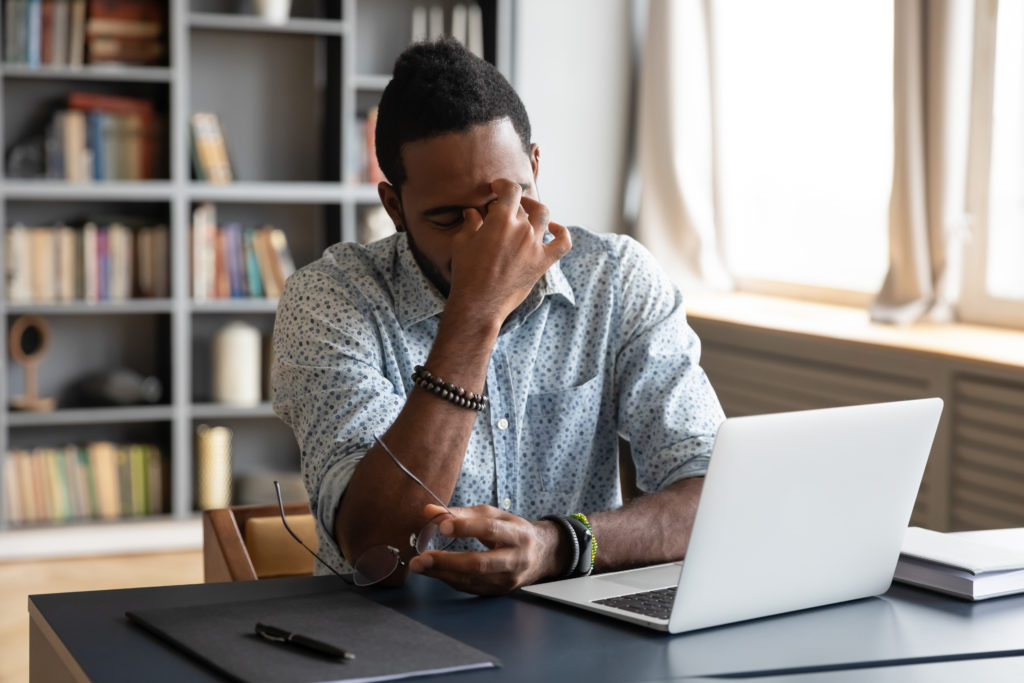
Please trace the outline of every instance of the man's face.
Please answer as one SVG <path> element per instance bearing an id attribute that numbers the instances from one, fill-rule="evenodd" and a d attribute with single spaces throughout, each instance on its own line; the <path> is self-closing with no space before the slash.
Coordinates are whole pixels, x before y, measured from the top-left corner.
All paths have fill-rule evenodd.
<path id="1" fill-rule="evenodd" d="M 400 199 L 390 185 L 382 183 L 379 188 L 382 201 L 393 221 L 407 230 L 411 248 L 423 272 L 444 296 L 448 295 L 451 277 L 452 237 L 463 226 L 463 209 L 473 208 L 485 217 L 489 202 L 497 197 L 490 184 L 497 179 L 508 179 L 521 185 L 525 196 L 537 199 L 536 180 L 540 150 L 533 144 L 529 154 L 524 152 L 521 141 L 510 120 L 501 119 L 460 132 L 450 133 L 407 144 L 401 150 L 407 178 L 401 189 Z"/>

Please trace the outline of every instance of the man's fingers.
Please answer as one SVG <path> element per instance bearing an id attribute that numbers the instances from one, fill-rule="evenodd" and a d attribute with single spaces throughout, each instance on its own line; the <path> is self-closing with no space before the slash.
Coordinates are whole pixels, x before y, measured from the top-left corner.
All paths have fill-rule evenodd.
<path id="1" fill-rule="evenodd" d="M 488 215 L 495 211 L 497 211 L 509 218 L 515 217 L 520 209 L 520 203 L 522 195 L 522 187 L 518 184 L 506 179 L 499 179 L 491 182 L 491 189 L 497 196 L 496 200 L 488 206 Z"/>
<path id="2" fill-rule="evenodd" d="M 547 229 L 553 235 L 554 239 L 544 245 L 544 249 L 553 263 L 567 254 L 572 249 L 572 241 L 568 229 L 564 226 L 553 221 L 548 223 Z"/>
<path id="3" fill-rule="evenodd" d="M 479 212 L 474 208 L 467 208 L 463 210 L 463 224 L 460 232 L 463 232 L 467 234 L 472 234 L 479 230 L 483 223 L 483 218 Z"/>
<path id="4" fill-rule="evenodd" d="M 514 528 L 508 521 L 495 517 L 459 517 L 446 519 L 440 523 L 440 532 L 447 536 L 455 538 L 475 538 L 488 545 L 504 545 L 515 537 Z"/>
<path id="5" fill-rule="evenodd" d="M 521 206 L 525 211 L 538 239 L 542 239 L 550 220 L 550 212 L 547 206 L 536 200 L 524 195 L 521 198 Z"/>
<path id="6" fill-rule="evenodd" d="M 428 551 L 413 558 L 410 562 L 410 570 L 447 581 L 459 577 L 482 577 L 488 575 L 510 572 L 516 566 L 511 551 L 485 551 L 475 551 L 454 552 L 450 551 Z"/>

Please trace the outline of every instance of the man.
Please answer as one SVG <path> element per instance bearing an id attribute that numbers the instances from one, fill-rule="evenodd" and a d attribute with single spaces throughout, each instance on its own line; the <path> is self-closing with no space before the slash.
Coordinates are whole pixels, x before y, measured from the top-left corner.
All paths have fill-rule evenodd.
<path id="1" fill-rule="evenodd" d="M 601 236 L 552 222 L 537 190 L 540 149 L 531 142 L 529 121 L 519 97 L 495 68 L 449 40 L 412 45 L 400 57 L 378 108 L 377 157 L 388 182 L 379 184 L 379 196 L 399 233 L 369 245 L 339 244 L 288 280 L 275 324 L 275 411 L 293 428 L 301 448 L 302 471 L 319 529 L 321 557 L 338 571 L 351 573 L 353 564 L 381 569 L 371 560 L 382 547 L 399 558 L 386 581 L 401 584 L 409 570 L 442 579 L 458 589 L 481 594 L 501 593 L 540 580 L 584 573 L 590 569 L 585 524 L 596 542 L 596 570 L 674 560 L 684 555 L 713 439 L 724 414 L 698 363 L 700 343 L 686 323 L 680 295 L 635 240 L 616 235 Z M 622 507 L 616 445 L 620 433 L 630 441 L 640 489 L 651 492 Z M 436 516 L 445 535 L 458 539 L 453 548 L 415 553 L 409 537 Z M 425 488 L 450 505 L 454 518 L 447 517 Z M 409 475 L 374 440 L 378 434 Z"/>

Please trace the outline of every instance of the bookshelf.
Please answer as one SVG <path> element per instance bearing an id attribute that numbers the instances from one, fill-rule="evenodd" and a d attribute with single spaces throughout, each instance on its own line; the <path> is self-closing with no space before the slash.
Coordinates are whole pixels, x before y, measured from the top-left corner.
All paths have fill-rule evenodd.
<path id="1" fill-rule="evenodd" d="M 6 264 L 9 226 L 75 225 L 99 216 L 133 216 L 167 226 L 168 296 L 107 301 L 10 302 L 6 277 L 0 280 L 0 354 L 4 359 L 7 399 L 0 413 L 0 483 L 5 483 L 7 451 L 103 441 L 158 444 L 165 457 L 166 496 L 161 514 L 140 518 L 25 523 L 13 521 L 6 505 L 0 507 L 0 541 L 18 539 L 21 548 L 60 547 L 53 534 L 64 532 L 74 539 L 88 538 L 94 552 L 124 551 L 126 532 L 142 537 L 179 522 L 193 543 L 199 538 L 193 481 L 195 432 L 198 424 L 225 425 L 233 429 L 232 470 L 235 477 L 279 471 L 298 472 L 299 452 L 289 429 L 274 416 L 268 396 L 252 408 L 223 405 L 211 401 L 210 345 L 215 332 L 230 321 L 241 320 L 270 336 L 277 302 L 261 298 L 192 300 L 190 225 L 194 208 L 203 201 L 216 205 L 218 224 L 273 225 L 284 230 L 297 268 L 315 259 L 329 243 L 356 240 L 363 215 L 378 203 L 376 187 L 359 181 L 354 168 L 363 139 L 358 118 L 380 98 L 394 60 L 412 35 L 412 8 L 441 5 L 449 23 L 453 0 L 293 0 L 290 20 L 272 25 L 253 13 L 249 0 L 160 0 L 166 3 L 166 60 L 150 66 L 88 63 L 76 66 L 0 63 L 0 128 L 5 156 L 0 171 L 0 262 Z M 7 155 L 13 146 L 41 129 L 52 112 L 73 90 L 150 100 L 165 123 L 156 144 L 162 160 L 153 179 L 75 182 L 11 176 Z M 50 413 L 17 412 L 6 406 L 24 387 L 24 372 L 7 351 L 8 330 L 21 315 L 43 316 L 50 329 L 51 345 L 38 370 L 40 395 L 61 397 L 71 383 L 85 374 L 125 367 L 160 380 L 165 391 L 159 404 L 116 407 L 86 407 L 62 403 Z M 196 111 L 215 111 L 222 122 L 235 182 L 217 186 L 194 179 L 188 118 Z M 510 76 L 514 0 L 479 0 L 484 22 L 485 57 Z M 4 15 L 10 0 L 0 0 L 0 17 Z"/>

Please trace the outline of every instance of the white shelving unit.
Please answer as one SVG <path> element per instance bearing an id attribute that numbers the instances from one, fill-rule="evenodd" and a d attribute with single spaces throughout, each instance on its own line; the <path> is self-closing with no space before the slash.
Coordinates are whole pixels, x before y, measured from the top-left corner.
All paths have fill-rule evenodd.
<path id="1" fill-rule="evenodd" d="M 17 527 L 0 512 L 0 559 L 37 554 L 37 548 L 80 548 L 87 538 L 93 552 L 124 552 L 137 537 L 139 549 L 154 549 L 143 537 L 169 532 L 168 548 L 198 543 L 198 522 L 193 493 L 193 443 L 197 424 L 225 424 L 234 430 L 232 461 L 235 476 L 275 470 L 298 471 L 298 452 L 291 433 L 274 415 L 269 400 L 248 409 L 212 404 L 209 389 L 209 343 L 215 331 L 230 320 L 243 319 L 270 335 L 277 302 L 260 298 L 193 302 L 190 290 L 190 219 L 197 202 L 216 203 L 219 223 L 272 224 L 285 230 L 297 267 L 314 260 L 332 242 L 355 239 L 361 212 L 378 203 L 376 186 L 347 182 L 354 146 L 363 143 L 356 119 L 379 99 L 395 58 L 408 42 L 413 6 L 435 4 L 424 0 L 294 0 L 291 20 L 279 26 L 242 12 L 249 5 L 238 0 L 168 0 L 168 64 L 157 67 L 87 65 L 77 68 L 0 64 L 0 131 L 4 151 L 41 127 L 62 96 L 76 89 L 151 98 L 166 121 L 166 172 L 157 181 L 76 183 L 6 177 L 7 159 L 0 169 L 0 258 L 5 264 L 6 228 L 12 224 L 40 225 L 79 221 L 94 214 L 137 213 L 170 226 L 171 297 L 99 303 L 10 304 L 5 279 L 0 279 L 0 355 L 4 356 L 7 400 L 23 390 L 23 373 L 7 354 L 7 333 L 14 318 L 28 314 L 44 316 L 51 328 L 52 346 L 39 371 L 41 395 L 55 395 L 85 372 L 122 366 L 161 377 L 166 395 L 160 405 L 117 408 L 60 407 L 52 413 L 22 413 L 0 408 L 0 478 L 8 449 L 81 443 L 99 439 L 158 442 L 168 458 L 170 495 L 165 515 L 148 518 Z M 188 119 L 193 111 L 216 111 L 222 123 L 237 182 L 218 186 L 192 180 Z M 513 0 L 483 0 L 486 57 L 510 75 Z M 442 0 L 448 17 L 454 0 Z"/>

